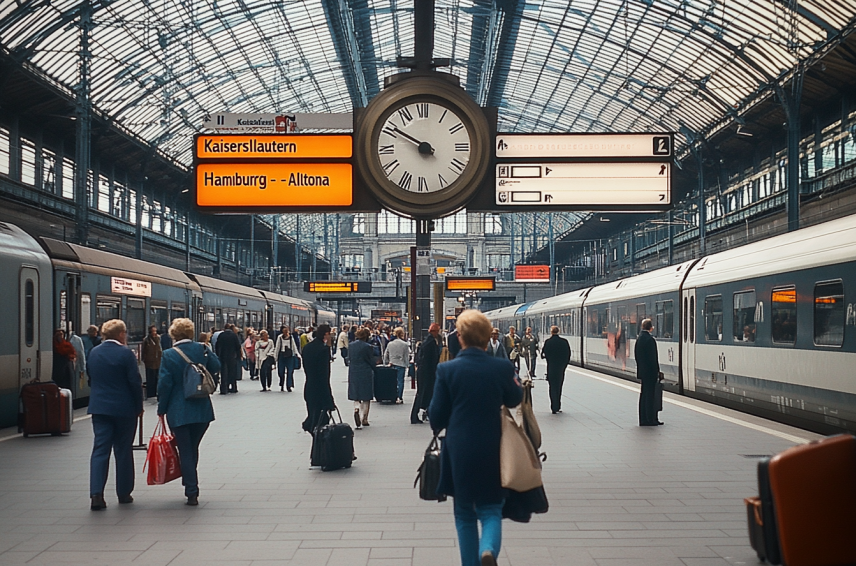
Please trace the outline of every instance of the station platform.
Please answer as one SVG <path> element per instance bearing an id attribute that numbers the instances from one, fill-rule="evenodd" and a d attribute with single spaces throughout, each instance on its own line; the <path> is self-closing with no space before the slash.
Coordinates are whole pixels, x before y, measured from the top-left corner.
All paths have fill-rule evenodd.
<path id="1" fill-rule="evenodd" d="M 429 426 L 408 424 L 413 391 L 405 391 L 405 405 L 372 405 L 369 427 L 355 432 L 356 460 L 352 469 L 328 472 L 309 468 L 310 437 L 299 427 L 305 415 L 302 371 L 298 371 L 296 391 L 260 393 L 257 381 L 242 380 L 239 395 L 214 396 L 216 417 L 200 447 L 200 506 L 187 508 L 179 480 L 163 486 L 147 486 L 142 469 L 146 452 L 136 451 L 137 481 L 134 504 L 118 505 L 112 471 L 107 486 L 107 510 L 89 511 L 88 466 L 93 433 L 84 409 L 77 411 L 72 433 L 63 437 L 21 437 L 12 429 L 0 430 L 0 564 L 220 565 L 293 566 L 430 566 L 460 564 L 451 504 L 420 501 L 412 483 L 431 434 Z M 585 370 L 567 369 L 562 414 L 550 414 L 546 380 L 535 381 L 534 406 L 543 434 L 543 449 L 548 455 L 543 474 L 551 511 L 524 525 L 505 521 L 500 566 L 528 566 L 710 566 L 758 563 L 748 541 L 743 497 L 756 494 L 756 459 L 814 439 L 819 435 L 666 393 L 661 427 L 637 427 L 638 385 Z M 333 390 L 346 422 L 353 417 L 352 403 L 347 401 L 347 371 L 339 357 L 333 364 Z M 156 422 L 154 401 L 147 402 L 143 436 L 150 436 Z"/>

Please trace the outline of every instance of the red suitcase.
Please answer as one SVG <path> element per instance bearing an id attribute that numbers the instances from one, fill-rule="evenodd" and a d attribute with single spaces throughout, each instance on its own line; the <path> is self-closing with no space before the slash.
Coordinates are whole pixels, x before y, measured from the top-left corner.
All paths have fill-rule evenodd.
<path id="1" fill-rule="evenodd" d="M 827 566 L 856 564 L 856 544 L 853 537 L 856 532 L 856 437 L 849 435 L 838 435 L 791 448 L 770 459 L 768 470 L 782 561 L 786 566 Z"/>
<path id="2" fill-rule="evenodd" d="M 62 401 L 59 388 L 56 383 L 52 382 L 34 382 L 23 386 L 20 394 L 23 413 L 22 418 L 22 430 L 24 437 L 34 434 L 50 434 L 57 435 L 61 434 L 63 427 L 61 423 L 61 405 Z"/>

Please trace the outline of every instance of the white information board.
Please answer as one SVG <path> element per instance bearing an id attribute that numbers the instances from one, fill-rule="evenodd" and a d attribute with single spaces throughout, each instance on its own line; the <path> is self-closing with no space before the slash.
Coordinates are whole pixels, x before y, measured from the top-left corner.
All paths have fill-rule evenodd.
<path id="1" fill-rule="evenodd" d="M 531 158 L 539 159 L 560 158 L 640 158 L 657 157 L 667 159 L 672 156 L 672 135 L 665 133 L 623 133 L 619 134 L 497 134 L 496 139 L 496 157 L 500 159 Z"/>
<path id="2" fill-rule="evenodd" d="M 205 114 L 203 121 L 203 128 L 208 131 L 239 133 L 295 133 L 305 130 L 353 130 L 353 120 L 352 113 L 288 113 L 284 114 L 262 113 L 223 113 Z"/>
<path id="3" fill-rule="evenodd" d="M 671 178 L 670 163 L 554 163 L 538 164 L 526 163 L 497 165 L 495 203 L 499 209 L 504 206 L 537 206 L 542 207 L 557 206 L 606 206 L 613 207 L 625 205 L 634 206 L 656 205 L 660 206 L 671 202 Z"/>
<path id="4" fill-rule="evenodd" d="M 117 277 L 111 277 L 111 287 L 112 293 L 117 294 L 151 297 L 152 288 L 150 282 Z"/>

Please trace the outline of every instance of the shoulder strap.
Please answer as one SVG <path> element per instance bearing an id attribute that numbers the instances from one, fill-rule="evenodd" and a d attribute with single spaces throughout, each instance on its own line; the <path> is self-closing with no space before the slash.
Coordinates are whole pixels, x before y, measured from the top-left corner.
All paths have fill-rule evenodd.
<path id="1" fill-rule="evenodd" d="M 178 354 L 182 357 L 185 362 L 189 364 L 193 364 L 194 363 L 180 348 L 176 346 L 176 347 L 172 348 L 179 353 Z"/>

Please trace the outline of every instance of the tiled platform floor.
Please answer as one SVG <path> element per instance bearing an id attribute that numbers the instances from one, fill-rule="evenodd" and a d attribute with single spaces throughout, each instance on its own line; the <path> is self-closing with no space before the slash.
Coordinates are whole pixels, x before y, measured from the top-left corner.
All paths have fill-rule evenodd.
<path id="1" fill-rule="evenodd" d="M 355 432 L 358 459 L 352 469 L 326 473 L 308 469 L 310 437 L 299 429 L 305 413 L 300 373 L 295 393 L 260 393 L 257 382 L 241 381 L 241 394 L 214 398 L 217 416 L 201 446 L 199 508 L 185 507 L 181 483 L 149 487 L 139 472 L 133 505 L 117 505 L 112 474 L 108 483 L 108 509 L 99 513 L 88 510 L 88 464 L 92 427 L 81 410 L 72 434 L 61 438 L 16 436 L 0 442 L 0 564 L 279 565 L 335 566 L 452 565 L 459 564 L 451 503 L 421 502 L 412 486 L 421 455 L 430 438 L 429 427 L 409 425 L 409 405 L 372 406 L 370 428 Z M 609 565 L 705 566 L 758 563 L 748 544 L 742 498 L 756 491 L 754 455 L 771 454 L 817 435 L 667 394 L 663 427 L 637 427 L 635 384 L 569 368 L 562 415 L 550 415 L 545 381 L 536 382 L 535 405 L 548 455 L 543 474 L 551 509 L 528 524 L 504 523 L 504 541 L 499 563 L 504 566 Z M 346 393 L 346 371 L 339 359 L 334 364 L 334 393 L 347 418 L 352 416 Z M 155 424 L 155 406 L 147 406 L 144 429 L 149 436 Z M 142 470 L 145 452 L 136 452 L 137 470 Z M 7 428 L 0 437 L 15 433 Z"/>

